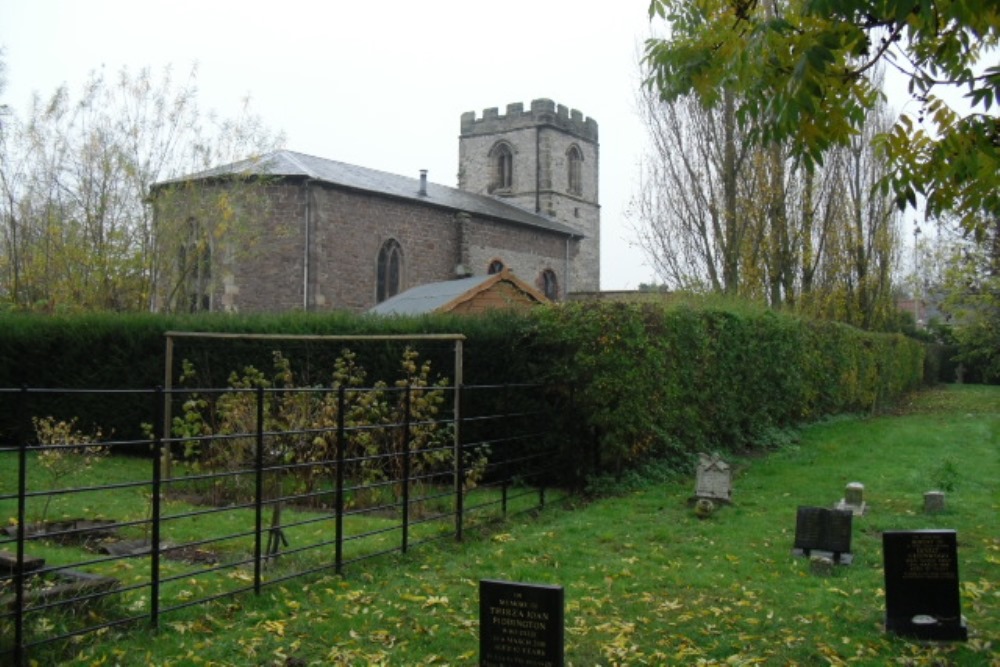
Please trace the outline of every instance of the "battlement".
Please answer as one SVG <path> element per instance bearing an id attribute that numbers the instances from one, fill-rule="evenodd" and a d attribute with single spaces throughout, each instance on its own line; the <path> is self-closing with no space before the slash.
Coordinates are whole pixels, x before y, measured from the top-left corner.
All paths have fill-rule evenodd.
<path id="1" fill-rule="evenodd" d="M 489 134 L 542 125 L 554 126 L 567 131 L 579 137 L 596 143 L 598 139 L 598 123 L 592 118 L 585 118 L 581 112 L 555 103 L 551 99 L 533 99 L 527 112 L 523 103 L 513 103 L 507 105 L 505 114 L 501 115 L 498 108 L 494 107 L 485 109 L 481 118 L 477 118 L 475 112 L 464 112 L 461 117 L 461 136 Z"/>

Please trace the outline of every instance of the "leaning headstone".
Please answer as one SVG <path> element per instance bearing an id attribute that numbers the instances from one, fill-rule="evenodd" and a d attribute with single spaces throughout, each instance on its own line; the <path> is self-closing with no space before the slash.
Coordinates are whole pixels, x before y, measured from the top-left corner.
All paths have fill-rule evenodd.
<path id="1" fill-rule="evenodd" d="M 693 500 L 705 499 L 715 502 L 730 503 L 732 494 L 730 466 L 717 456 L 712 456 L 702 453 L 699 458 L 696 474 L 696 488 Z"/>
<path id="2" fill-rule="evenodd" d="M 564 592 L 563 587 L 492 580 L 480 580 L 480 667 L 564 667 Z"/>
<path id="3" fill-rule="evenodd" d="M 867 506 L 864 500 L 864 484 L 857 482 L 851 482 L 845 486 L 844 497 L 835 505 L 836 509 L 851 511 L 854 516 L 861 516 L 865 514 L 867 510 Z"/>
<path id="4" fill-rule="evenodd" d="M 902 636 L 928 640 L 967 640 L 968 633 L 965 621 L 961 615 L 957 552 L 957 536 L 955 530 L 917 530 L 913 531 L 887 531 L 883 533 L 883 552 L 886 606 L 886 630 Z"/>
<path id="5" fill-rule="evenodd" d="M 801 506 L 797 511 L 795 541 L 792 554 L 806 557 L 819 556 L 829 558 L 835 563 L 847 565 L 854 560 L 851 552 L 852 522 L 853 515 L 850 511 L 817 507 Z"/>
<path id="6" fill-rule="evenodd" d="M 945 508 L 945 495 L 943 491 L 929 491 L 924 494 L 924 513 L 931 514 L 942 512 Z"/>

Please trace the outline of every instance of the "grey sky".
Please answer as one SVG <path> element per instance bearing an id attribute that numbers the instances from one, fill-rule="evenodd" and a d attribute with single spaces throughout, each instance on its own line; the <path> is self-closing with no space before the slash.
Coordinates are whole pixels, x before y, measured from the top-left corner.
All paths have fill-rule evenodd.
<path id="1" fill-rule="evenodd" d="M 285 131 L 289 149 L 414 177 L 424 168 L 433 182 L 455 186 L 460 114 L 545 97 L 580 111 L 599 123 L 601 159 L 600 199 L 602 206 L 602 289 L 631 289 L 654 279 L 626 224 L 624 211 L 632 191 L 645 138 L 635 111 L 636 53 L 648 30 L 647 0 L 506 0 L 502 4 L 463 0 L 326 0 L 275 2 L 219 0 L 0 0 L 0 44 L 5 50 L 8 85 L 2 101 L 23 114 L 33 91 L 48 95 L 65 82 L 75 95 L 90 71 L 103 67 L 109 73 L 148 66 L 155 71 L 172 64 L 178 76 L 198 62 L 199 103 L 226 116 L 236 115 L 243 97 L 250 94 L 253 108 L 272 129 Z"/>

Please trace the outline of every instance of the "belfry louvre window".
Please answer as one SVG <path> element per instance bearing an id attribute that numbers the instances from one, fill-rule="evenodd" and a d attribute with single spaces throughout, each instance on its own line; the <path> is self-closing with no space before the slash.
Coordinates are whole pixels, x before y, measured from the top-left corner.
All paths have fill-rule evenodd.
<path id="1" fill-rule="evenodd" d="M 492 178 L 490 186 L 490 191 L 505 190 L 510 190 L 513 185 L 513 153 L 510 146 L 506 143 L 502 142 L 495 145 L 490 152 L 490 157 L 492 164 Z"/>
<path id="2" fill-rule="evenodd" d="M 400 291 L 403 259 L 401 245 L 394 239 L 388 239 L 382 246 L 378 255 L 377 268 L 377 292 L 376 299 L 379 303 L 395 295 Z"/>
<path id="3" fill-rule="evenodd" d="M 572 194 L 582 194 L 582 169 L 583 157 L 579 148 L 574 145 L 567 152 L 568 178 L 568 192 Z"/>

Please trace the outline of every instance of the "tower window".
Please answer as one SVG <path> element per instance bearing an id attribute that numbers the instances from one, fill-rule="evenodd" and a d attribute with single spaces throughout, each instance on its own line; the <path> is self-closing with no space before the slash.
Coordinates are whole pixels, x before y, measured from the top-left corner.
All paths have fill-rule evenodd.
<path id="1" fill-rule="evenodd" d="M 583 157 L 579 148 L 574 144 L 567 152 L 568 178 L 568 192 L 572 194 L 582 194 L 582 169 Z"/>
<path id="2" fill-rule="evenodd" d="M 394 239 L 388 239 L 382 246 L 379 252 L 377 263 L 377 288 L 376 301 L 379 303 L 395 295 L 400 291 L 403 259 L 401 245 Z"/>
<path id="3" fill-rule="evenodd" d="M 510 190 L 513 185 L 513 152 L 509 144 L 502 142 L 495 145 L 491 150 L 489 155 L 492 165 L 492 176 L 490 188 L 490 192 L 500 190 Z"/>
<path id="4" fill-rule="evenodd" d="M 490 262 L 488 267 L 487 272 L 490 275 L 502 272 L 505 268 L 504 262 L 498 259 L 495 259 Z"/>
<path id="5" fill-rule="evenodd" d="M 554 301 L 558 299 L 559 293 L 558 281 L 555 272 L 550 269 L 545 269 L 540 275 L 538 281 L 538 286 L 548 299 Z"/>

